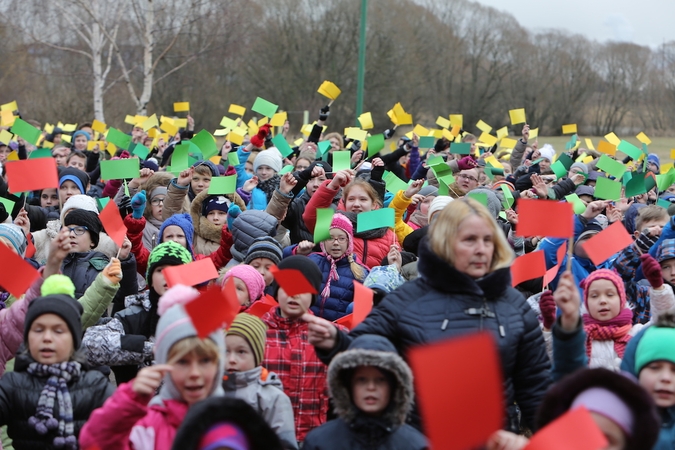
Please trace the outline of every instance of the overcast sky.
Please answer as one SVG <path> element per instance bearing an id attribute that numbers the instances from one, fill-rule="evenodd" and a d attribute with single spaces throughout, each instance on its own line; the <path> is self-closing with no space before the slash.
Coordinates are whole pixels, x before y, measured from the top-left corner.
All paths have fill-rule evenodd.
<path id="1" fill-rule="evenodd" d="M 510 12 L 526 28 L 534 30 L 556 28 L 583 35 L 589 38 L 603 42 L 610 40 L 633 42 L 637 44 L 655 47 L 666 41 L 675 41 L 675 27 L 673 23 L 675 16 L 675 0 L 495 0 L 472 0 L 479 3 Z"/>

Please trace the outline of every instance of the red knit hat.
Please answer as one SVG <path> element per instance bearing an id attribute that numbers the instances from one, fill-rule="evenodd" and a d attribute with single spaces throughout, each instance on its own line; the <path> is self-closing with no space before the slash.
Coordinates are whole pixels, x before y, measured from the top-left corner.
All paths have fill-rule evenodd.
<path id="1" fill-rule="evenodd" d="M 345 216 L 336 212 L 333 217 L 330 227 L 330 229 L 339 229 L 343 231 L 347 234 L 348 242 L 348 246 L 345 252 L 345 256 L 351 255 L 353 252 L 353 226 L 350 220 Z M 329 240 L 321 242 L 320 247 L 324 253 L 328 253 L 325 244 Z"/>
<path id="2" fill-rule="evenodd" d="M 623 281 L 616 271 L 612 270 L 604 269 L 600 269 L 593 272 L 581 282 L 581 286 L 584 291 L 584 305 L 588 311 L 588 296 L 589 288 L 594 281 L 604 279 L 611 281 L 615 286 L 620 298 L 620 310 L 623 310 L 626 306 L 626 295 Z"/>

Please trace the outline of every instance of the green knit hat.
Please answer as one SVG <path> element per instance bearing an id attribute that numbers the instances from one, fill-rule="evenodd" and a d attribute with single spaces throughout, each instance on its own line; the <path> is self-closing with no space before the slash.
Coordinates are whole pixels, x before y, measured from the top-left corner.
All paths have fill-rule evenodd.
<path id="1" fill-rule="evenodd" d="M 266 325 L 261 319 L 253 315 L 246 313 L 239 313 L 234 320 L 227 331 L 227 334 L 237 335 L 243 338 L 250 346 L 254 355 L 256 368 L 262 363 L 266 341 Z"/>
<path id="2" fill-rule="evenodd" d="M 158 266 L 169 265 L 173 266 L 178 265 L 187 264 L 193 261 L 192 256 L 186 248 L 175 242 L 171 241 L 167 241 L 160 244 L 153 249 L 149 256 L 147 265 L 146 280 L 150 288 L 152 284 L 152 274 Z"/>
<path id="3" fill-rule="evenodd" d="M 636 351 L 635 364 L 636 374 L 639 375 L 640 371 L 648 364 L 654 361 L 664 360 L 675 364 L 675 328 L 667 327 L 650 326 L 645 332 L 638 344 Z"/>

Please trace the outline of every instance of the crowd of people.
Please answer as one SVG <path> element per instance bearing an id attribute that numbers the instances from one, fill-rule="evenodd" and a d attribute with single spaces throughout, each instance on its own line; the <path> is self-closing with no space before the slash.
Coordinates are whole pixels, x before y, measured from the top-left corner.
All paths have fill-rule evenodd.
<path id="1" fill-rule="evenodd" d="M 378 151 L 336 132 L 323 133 L 331 115 L 326 105 L 302 142 L 285 155 L 273 144 L 273 127 L 262 125 L 239 145 L 226 140 L 215 157 L 204 159 L 197 153 L 187 169 L 171 162 L 178 146 L 194 138 L 194 120 L 169 139 L 149 137 L 140 123 L 130 131 L 131 144 L 111 154 L 99 146 L 106 139 L 86 123 L 70 136 L 58 127 L 42 137 L 58 167 L 58 187 L 17 194 L 9 193 L 5 164 L 31 157 L 35 147 L 21 138 L 0 145 L 1 180 L 0 243 L 39 270 L 39 277 L 21 297 L 0 292 L 0 420 L 3 449 L 425 449 L 442 443 L 428 441 L 408 356 L 416 346 L 485 330 L 493 336 L 502 371 L 504 422 L 483 444 L 486 449 L 523 449 L 537 432 L 569 411 L 585 407 L 612 449 L 667 449 L 675 447 L 675 252 L 675 185 L 663 181 L 657 154 L 619 160 L 634 179 L 650 180 L 636 196 L 605 200 L 595 197 L 598 180 L 619 178 L 598 168 L 601 153 L 581 146 L 575 135 L 564 152 L 532 139 L 526 123 L 513 149 L 485 146 L 467 129 L 434 140 L 433 148 L 423 149 L 416 133 L 396 137 L 396 126 L 383 132 L 393 151 Z M 519 201 L 574 202 L 574 235 L 569 238 L 519 235 Z M 186 306 L 209 289 L 233 284 L 240 309 L 234 320 L 202 337 Z M 587 254 L 584 243 L 619 221 L 631 235 L 634 242 L 598 265 Z M 197 286 L 170 285 L 164 275 L 165 269 L 209 259 L 220 276 Z M 548 268 L 561 268 L 551 282 L 536 274 L 512 287 L 512 266 L 515 258 L 542 250 Z M 138 178 L 101 180 L 101 163 L 108 159 L 137 159 Z M 107 200 L 114 203 L 127 229 L 121 246 L 108 235 L 99 215 Z M 299 271 L 312 292 L 288 293 L 274 275 L 285 268 Z M 373 291 L 373 308 L 362 322 L 352 324 L 359 283 Z M 393 209 L 394 221 L 364 228 L 361 217 L 384 208 Z M 235 175 L 236 189 L 216 195 L 208 189 L 215 178 Z M 464 431 L 447 423 L 447 443 Z M 151 151 L 139 158 L 135 147 L 145 146 Z"/>

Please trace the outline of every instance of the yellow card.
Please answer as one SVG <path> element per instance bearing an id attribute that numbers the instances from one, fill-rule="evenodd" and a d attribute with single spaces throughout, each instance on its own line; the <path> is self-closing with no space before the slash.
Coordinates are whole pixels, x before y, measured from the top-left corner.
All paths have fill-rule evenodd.
<path id="1" fill-rule="evenodd" d="M 154 114 L 141 123 L 141 128 L 142 126 L 143 130 L 147 132 L 150 129 L 154 127 L 158 127 L 159 123 L 156 114 Z"/>
<path id="2" fill-rule="evenodd" d="M 585 138 L 585 140 L 586 148 L 590 150 L 595 150 L 595 148 L 591 139 L 589 138 Z"/>
<path id="3" fill-rule="evenodd" d="M 177 127 L 172 123 L 168 121 L 163 121 L 160 126 L 160 129 L 166 132 L 170 135 L 172 136 L 176 135 L 178 131 L 178 127 Z"/>
<path id="4" fill-rule="evenodd" d="M 230 132 L 227 137 L 227 140 L 237 145 L 242 145 L 244 137 L 244 136 L 238 134 L 233 132 Z"/>
<path id="5" fill-rule="evenodd" d="M 337 99 L 341 93 L 341 91 L 335 84 L 331 82 L 326 80 L 319 87 L 317 92 L 326 97 L 332 100 Z"/>
<path id="6" fill-rule="evenodd" d="M 500 147 L 505 148 L 513 149 L 517 143 L 517 140 L 509 138 L 503 138 L 500 143 Z"/>
<path id="7" fill-rule="evenodd" d="M 112 156 L 114 156 L 117 151 L 117 147 L 113 144 L 111 143 L 107 143 L 106 147 L 105 145 L 105 150 Z"/>
<path id="8" fill-rule="evenodd" d="M 97 141 L 88 141 L 87 144 L 87 150 L 92 150 L 96 147 L 97 143 Z"/>
<path id="9" fill-rule="evenodd" d="M 534 128 L 536 129 L 531 129 L 529 133 L 529 139 L 536 139 L 538 136 L 538 128 Z"/>
<path id="10" fill-rule="evenodd" d="M 55 129 L 54 125 L 47 123 L 46 123 L 44 127 L 44 131 L 49 134 L 53 133 L 54 127 Z"/>
<path id="11" fill-rule="evenodd" d="M 443 129 L 442 132 L 442 136 L 451 142 L 455 139 L 455 137 L 452 133 L 452 132 L 446 129 Z"/>
<path id="12" fill-rule="evenodd" d="M 279 112 L 275 114 L 272 118 L 269 123 L 273 126 L 277 126 L 278 127 L 283 126 L 287 119 L 287 113 L 288 112 L 284 111 L 283 112 Z"/>
<path id="13" fill-rule="evenodd" d="M 220 126 L 224 127 L 225 128 L 234 128 L 237 126 L 237 122 L 234 120 L 226 116 L 223 116 L 222 120 L 220 122 Z"/>
<path id="14" fill-rule="evenodd" d="M 42 144 L 43 149 L 44 148 L 48 148 L 50 149 L 54 147 L 54 143 L 48 141 L 44 141 Z"/>
<path id="15" fill-rule="evenodd" d="M 439 115 L 436 121 L 436 124 L 443 128 L 448 129 L 451 127 L 451 124 L 449 120 L 444 117 L 440 116 Z"/>
<path id="16" fill-rule="evenodd" d="M 303 138 L 299 138 L 294 141 L 294 146 L 298 146 L 302 144 L 304 141 L 304 139 Z"/>
<path id="17" fill-rule="evenodd" d="M 674 166 L 674 164 L 672 163 L 668 163 L 666 164 L 662 164 L 660 167 L 661 171 L 664 173 L 666 173 L 670 171 Z"/>
<path id="18" fill-rule="evenodd" d="M 487 132 L 483 132 L 479 137 L 479 141 L 486 144 L 491 147 L 495 145 L 498 141 L 497 138 L 491 135 Z"/>
<path id="19" fill-rule="evenodd" d="M 374 128 L 373 120 L 372 118 L 372 114 L 369 112 L 368 112 L 361 114 L 358 118 L 358 120 L 363 130 L 368 130 Z"/>
<path id="20" fill-rule="evenodd" d="M 157 138 L 160 133 L 159 132 L 157 128 L 152 128 L 147 131 L 148 137 L 153 138 Z M 160 126 L 157 123 L 156 127 Z"/>
<path id="21" fill-rule="evenodd" d="M 413 130 L 413 133 L 418 135 L 419 136 L 427 136 L 429 132 L 429 130 L 419 124 L 416 124 Z"/>
<path id="22" fill-rule="evenodd" d="M 482 120 L 478 120 L 480 121 L 476 124 L 476 127 L 480 130 L 485 133 L 490 133 L 490 132 L 492 129 L 492 127 L 483 121 Z"/>
<path id="23" fill-rule="evenodd" d="M 19 157 L 16 151 L 13 151 L 9 153 L 6 159 L 8 161 L 18 161 L 19 159 Z"/>
<path id="24" fill-rule="evenodd" d="M 210 158 L 209 159 L 210 161 L 217 165 L 220 164 L 221 158 L 220 154 L 213 156 Z"/>
<path id="25" fill-rule="evenodd" d="M 389 149 L 393 151 L 397 150 L 397 147 L 396 142 L 391 141 L 389 147 L 391 148 Z"/>
<path id="26" fill-rule="evenodd" d="M 134 118 L 134 126 L 138 126 L 140 127 L 143 122 L 149 118 L 146 116 L 139 115 L 135 115 Z"/>
<path id="27" fill-rule="evenodd" d="M 135 125 L 135 116 L 127 115 L 126 114 L 124 121 L 126 124 Z"/>
<path id="28" fill-rule="evenodd" d="M 65 124 L 61 127 L 63 131 L 68 132 L 75 132 L 77 128 L 78 123 L 75 123 L 71 124 Z"/>
<path id="29" fill-rule="evenodd" d="M 497 130 L 496 132 L 498 140 L 499 139 L 501 139 L 507 136 L 508 136 L 508 128 L 506 127 L 502 127 L 502 128 Z"/>
<path id="30" fill-rule="evenodd" d="M 62 141 L 65 141 L 69 143 L 72 143 L 72 137 L 69 135 L 63 134 L 61 137 Z"/>
<path id="31" fill-rule="evenodd" d="M 0 109 L 1 111 L 5 111 L 7 110 L 11 112 L 16 111 L 18 111 L 18 106 L 16 101 L 13 101 L 8 103 L 0 105 Z"/>
<path id="32" fill-rule="evenodd" d="M 597 152 L 598 151 L 615 157 L 617 148 L 614 144 L 604 141 L 600 141 L 597 148 Z"/>
<path id="33" fill-rule="evenodd" d="M 176 118 L 178 119 L 174 119 L 173 123 L 176 127 L 181 128 L 186 128 L 187 126 L 187 119 L 185 118 Z"/>
<path id="34" fill-rule="evenodd" d="M 461 114 L 450 114 L 449 117 L 450 123 L 452 127 L 458 127 L 461 129 L 463 125 L 463 115 Z"/>
<path id="35" fill-rule="evenodd" d="M 231 104 L 229 107 L 228 112 L 236 115 L 241 116 L 240 117 L 244 115 L 246 111 L 246 108 L 242 106 L 234 104 Z"/>
<path id="36" fill-rule="evenodd" d="M 648 145 L 650 145 L 652 141 L 650 140 L 644 132 L 640 132 L 636 137 L 642 143 Z"/>
<path id="37" fill-rule="evenodd" d="M 562 134 L 573 134 L 577 133 L 577 125 L 575 124 L 567 124 L 562 126 Z"/>
<path id="38" fill-rule="evenodd" d="M 459 125 L 453 125 L 453 127 L 451 131 L 450 130 L 451 134 L 455 137 L 458 137 L 459 133 L 461 129 L 461 126 Z"/>
<path id="39" fill-rule="evenodd" d="M 223 128 L 225 129 L 219 129 L 214 131 L 213 135 L 216 136 L 223 137 L 221 136 L 226 136 L 231 130 L 227 128 Z"/>
<path id="40" fill-rule="evenodd" d="M 12 126 L 17 118 L 13 115 L 13 112 L 9 110 L 3 110 L 1 111 L 0 112 L 0 124 L 3 126 Z"/>
<path id="41" fill-rule="evenodd" d="M 621 141 L 616 135 L 614 132 L 612 132 L 604 136 L 607 141 L 608 141 L 615 146 L 617 146 L 619 145 Z"/>
<path id="42" fill-rule="evenodd" d="M 189 112 L 190 108 L 190 106 L 189 102 L 174 102 L 173 106 L 174 110 L 174 112 Z"/>
<path id="43" fill-rule="evenodd" d="M 257 125 L 253 119 L 250 119 L 248 123 L 248 132 L 250 136 L 252 136 L 258 133 L 259 129 L 258 125 Z"/>
<path id="44" fill-rule="evenodd" d="M 313 127 L 313 124 L 304 124 L 301 129 L 301 133 L 306 136 L 309 136 Z"/>
<path id="45" fill-rule="evenodd" d="M 525 109 L 523 108 L 519 109 L 514 109 L 509 111 L 509 114 L 512 125 L 514 125 L 522 123 L 526 123 L 526 120 Z"/>
<path id="46" fill-rule="evenodd" d="M 671 149 L 671 151 L 670 155 L 671 159 L 675 160 L 675 149 Z M 1 142 L 5 142 L 5 140 L 0 135 L 0 140 Z"/>
<path id="47" fill-rule="evenodd" d="M 488 163 L 493 167 L 498 168 L 503 168 L 503 165 L 498 161 L 494 155 L 490 155 L 489 157 L 484 159 L 485 162 Z"/>
<path id="48" fill-rule="evenodd" d="M 92 129 L 100 133 L 105 133 L 107 128 L 106 124 L 95 119 L 92 123 Z"/>
<path id="49" fill-rule="evenodd" d="M 260 119 L 259 119 L 257 123 L 258 127 L 259 127 L 268 123 L 269 123 L 269 119 L 265 116 L 264 116 Z"/>
<path id="50" fill-rule="evenodd" d="M 583 159 L 587 157 L 587 155 L 585 152 L 581 154 L 575 161 L 576 162 L 583 162 Z"/>
<path id="51" fill-rule="evenodd" d="M 3 129 L 4 130 L 0 130 L 0 141 L 7 146 L 12 139 L 14 135 L 8 131 Z"/>
<path id="52" fill-rule="evenodd" d="M 582 159 L 582 161 L 585 165 L 586 164 L 590 163 L 594 159 L 592 155 L 591 157 L 590 155 Z"/>
<path id="53" fill-rule="evenodd" d="M 400 102 L 394 105 L 393 109 L 393 113 L 395 117 L 391 119 L 395 124 L 399 125 L 412 125 L 413 121 L 412 120 L 412 115 L 405 112 Z"/>
<path id="54" fill-rule="evenodd" d="M 443 131 L 448 131 L 444 129 L 443 130 L 439 129 L 429 130 L 429 136 L 433 136 L 436 139 L 440 139 L 443 135 Z"/>
<path id="55" fill-rule="evenodd" d="M 352 127 L 353 128 L 349 128 L 349 132 L 345 134 L 347 138 L 363 142 L 364 141 L 366 141 L 367 137 L 367 131 Z"/>

